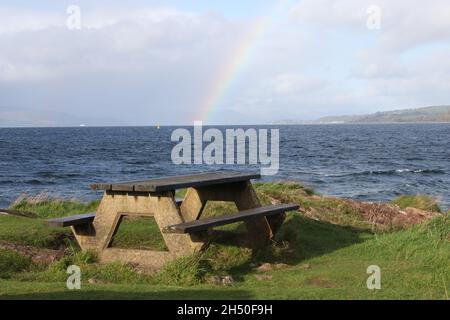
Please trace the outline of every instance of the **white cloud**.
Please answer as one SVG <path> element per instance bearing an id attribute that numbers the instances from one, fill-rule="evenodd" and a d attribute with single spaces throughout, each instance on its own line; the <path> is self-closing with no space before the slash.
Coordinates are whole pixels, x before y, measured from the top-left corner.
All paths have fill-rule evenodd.
<path id="1" fill-rule="evenodd" d="M 144 124 L 151 120 L 160 123 L 187 123 L 205 99 L 221 67 L 229 62 L 245 29 L 252 23 L 252 19 L 230 20 L 219 14 L 188 12 L 169 7 L 123 8 L 118 7 L 82 8 L 82 29 L 71 31 L 65 27 L 67 12 L 29 10 L 0 7 L 0 95 L 4 105 L 60 110 L 83 117 L 100 116 L 105 113 L 128 124 Z M 302 0 L 290 9 L 289 17 L 281 15 L 250 50 L 249 60 L 233 73 L 233 84 L 216 107 L 219 111 L 216 120 L 238 121 L 258 118 L 258 122 L 276 120 L 280 117 L 305 118 L 333 114 L 370 112 L 389 107 L 447 103 L 450 98 L 450 65 L 447 61 L 450 53 L 450 2 L 442 0 L 425 3 L 419 0 L 377 1 L 343 0 Z M 368 30 L 366 26 L 367 8 L 377 4 L 382 10 L 381 30 Z"/>
<path id="2" fill-rule="evenodd" d="M 20 9 L 2 6 L 0 4 L 0 16 L 1 20 L 0 27 L 0 35 L 11 34 L 27 31 L 39 30 L 54 26 L 61 26 L 65 24 L 65 12 L 58 13 L 54 13 L 36 10 Z"/>
<path id="3" fill-rule="evenodd" d="M 377 32 L 367 28 L 366 24 L 368 16 L 367 9 L 372 5 L 381 8 L 381 30 L 376 35 L 380 45 L 385 50 L 406 50 L 435 41 L 450 41 L 450 2 L 446 0 L 434 0 L 430 2 L 419 0 L 378 0 L 374 1 L 346 0 L 337 1 L 329 0 L 306 0 L 298 3 L 292 10 L 291 16 L 292 20 L 299 24 L 303 24 L 321 29 L 335 30 L 344 29 L 359 33 Z"/>
<path id="4" fill-rule="evenodd" d="M 165 10 L 149 11 L 136 13 L 131 12 L 126 15 L 122 12 L 118 17 L 112 18 L 112 14 L 104 14 L 94 19 L 83 19 L 83 30 L 68 30 L 64 24 L 59 25 L 53 24 L 53 19 L 46 20 L 38 15 L 35 24 L 38 28 L 31 27 L 27 29 L 18 28 L 0 36 L 0 64 L 7 72 L 0 74 L 1 80 L 35 78 L 40 70 L 43 78 L 50 76 L 64 76 L 74 70 L 83 71 L 107 68 L 113 70 L 143 69 L 162 63 L 167 63 L 182 59 L 189 60 L 192 51 L 213 36 L 210 29 L 202 29 L 218 23 L 213 20 L 209 21 L 210 17 Z"/>
<path id="5" fill-rule="evenodd" d="M 296 94 L 315 91 L 323 88 L 325 84 L 325 80 L 315 77 L 311 76 L 307 76 L 299 74 L 292 74 L 287 73 L 278 75 L 271 79 L 269 79 L 265 85 L 265 89 L 270 91 L 278 95 L 287 95 Z"/>

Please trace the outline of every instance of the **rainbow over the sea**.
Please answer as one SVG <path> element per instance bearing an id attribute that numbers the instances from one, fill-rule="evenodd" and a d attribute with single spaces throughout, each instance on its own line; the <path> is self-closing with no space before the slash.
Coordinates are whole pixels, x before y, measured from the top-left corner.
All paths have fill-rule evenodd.
<path id="1" fill-rule="evenodd" d="M 245 68 L 259 43 L 272 26 L 276 15 L 283 11 L 291 1 L 277 0 L 276 6 L 272 11 L 272 15 L 256 18 L 249 27 L 238 40 L 230 52 L 229 58 L 221 65 L 210 86 L 205 97 L 198 108 L 196 119 L 207 123 L 212 120 L 215 112 L 219 107 L 241 73 Z"/>

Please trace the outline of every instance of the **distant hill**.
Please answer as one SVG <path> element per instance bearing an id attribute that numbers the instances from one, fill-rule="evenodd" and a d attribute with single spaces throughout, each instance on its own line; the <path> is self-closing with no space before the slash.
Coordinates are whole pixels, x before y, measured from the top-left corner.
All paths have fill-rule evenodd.
<path id="1" fill-rule="evenodd" d="M 109 117 L 104 117 L 102 118 L 90 116 L 89 117 L 83 116 L 79 116 L 75 113 L 58 112 L 53 110 L 39 109 L 0 106 L 0 127 L 69 127 L 73 126 L 77 127 L 81 124 L 85 124 L 88 126 L 92 126 L 97 124 L 110 125 L 121 125 L 121 122 Z"/>
<path id="2" fill-rule="evenodd" d="M 414 109 L 409 109 L 380 112 L 364 115 L 355 115 L 333 116 L 323 117 L 316 120 L 305 122 L 307 121 L 295 121 L 289 120 L 283 121 L 279 121 L 278 124 L 295 124 L 293 123 L 302 124 L 321 124 L 344 123 L 422 123 L 450 122 L 450 105 L 447 106 L 433 106 Z"/>

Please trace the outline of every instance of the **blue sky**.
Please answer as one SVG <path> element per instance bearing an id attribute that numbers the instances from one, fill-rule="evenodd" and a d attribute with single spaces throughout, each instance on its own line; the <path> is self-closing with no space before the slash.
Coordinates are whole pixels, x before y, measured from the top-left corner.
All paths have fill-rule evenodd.
<path id="1" fill-rule="evenodd" d="M 126 1 L 44 1 L 4 0 L 0 7 L 0 126 L 127 125 L 170 124 L 190 124 L 199 117 L 199 110 L 215 89 L 215 84 L 228 65 L 232 66 L 242 47 L 248 50 L 248 57 L 231 70 L 223 88 L 208 108 L 214 110 L 208 118 L 200 119 L 215 124 L 236 124 L 269 123 L 283 119 L 308 120 L 330 115 L 359 114 L 391 109 L 450 104 L 450 3 L 445 0 L 435 0 L 425 3 L 419 0 L 375 1 L 354 0 L 246 1 L 190 0 L 150 1 L 136 0 Z M 69 5 L 78 5 L 81 13 L 80 30 L 69 30 L 66 24 L 68 17 L 66 10 Z M 270 21 L 256 41 L 246 40 L 261 20 Z M 380 28 L 368 28 L 368 22 L 379 21 Z M 368 12 L 371 5 L 379 9 L 379 15 Z M 275 8 L 283 8 L 274 14 Z"/>

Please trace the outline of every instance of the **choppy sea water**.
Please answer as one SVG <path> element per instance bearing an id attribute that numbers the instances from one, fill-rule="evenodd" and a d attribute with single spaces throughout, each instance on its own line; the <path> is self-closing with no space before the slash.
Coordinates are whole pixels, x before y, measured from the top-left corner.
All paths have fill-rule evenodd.
<path id="1" fill-rule="evenodd" d="M 277 176 L 266 176 L 262 180 L 297 180 L 323 194 L 370 201 L 388 201 L 400 194 L 429 194 L 439 198 L 443 207 L 450 208 L 450 124 L 385 124 L 381 125 L 327 125 L 269 126 L 280 130 L 280 170 Z M 99 198 L 102 194 L 89 190 L 89 184 L 97 182 L 124 181 L 223 169 L 258 170 L 253 166 L 237 166 L 176 165 L 172 163 L 170 155 L 174 143 L 170 139 L 174 127 L 130 127 L 96 128 L 81 127 L 77 128 L 0 128 L 0 207 L 6 207 L 21 194 L 32 194 L 47 193 L 54 196 L 87 200 Z"/>

